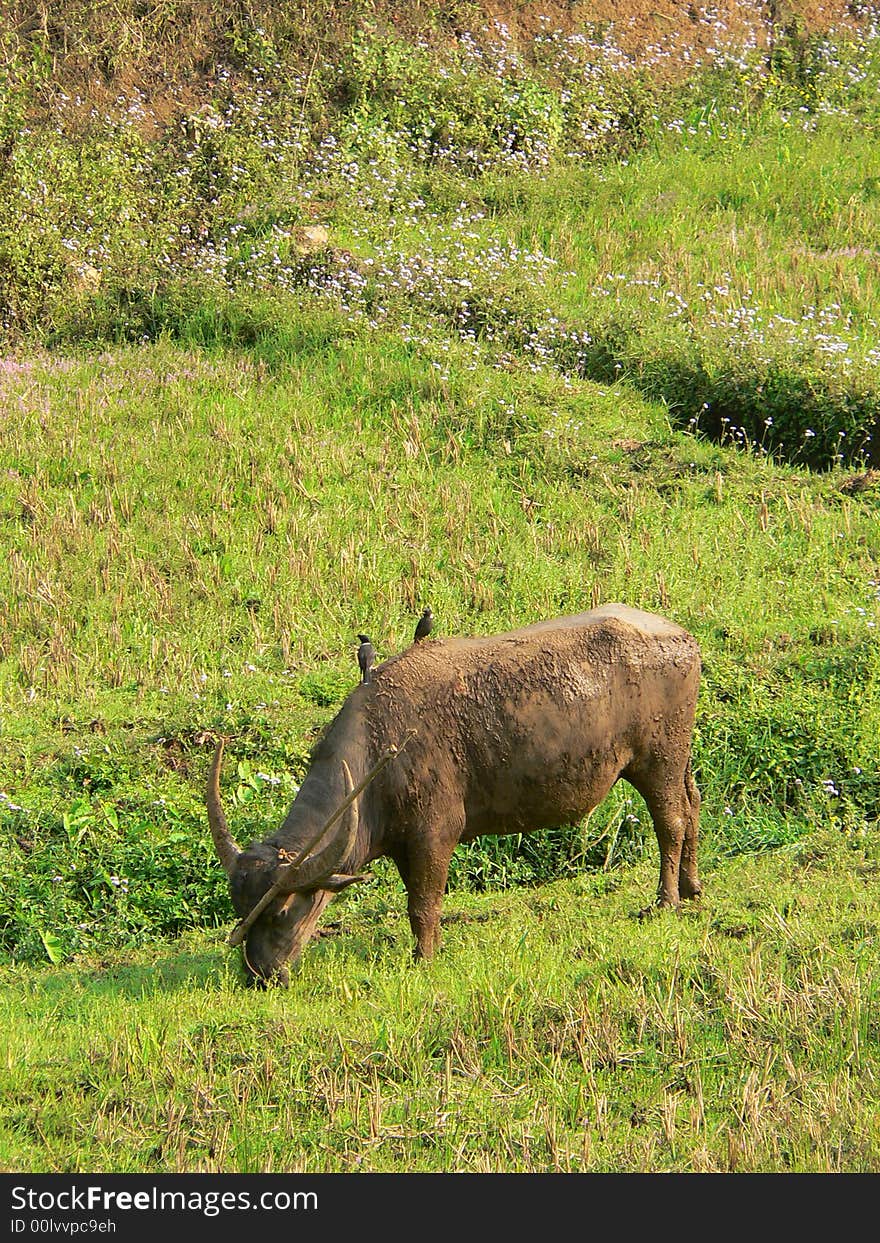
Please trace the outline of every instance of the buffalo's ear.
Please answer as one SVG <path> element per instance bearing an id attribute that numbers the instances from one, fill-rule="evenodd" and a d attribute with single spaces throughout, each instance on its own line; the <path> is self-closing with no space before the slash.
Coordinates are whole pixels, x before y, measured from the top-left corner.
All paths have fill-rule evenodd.
<path id="1" fill-rule="evenodd" d="M 321 882 L 320 888 L 334 893 L 342 891 L 351 885 L 360 882 L 368 881 L 372 879 L 372 874 L 365 874 L 346 875 L 342 874 L 333 874 Z"/>

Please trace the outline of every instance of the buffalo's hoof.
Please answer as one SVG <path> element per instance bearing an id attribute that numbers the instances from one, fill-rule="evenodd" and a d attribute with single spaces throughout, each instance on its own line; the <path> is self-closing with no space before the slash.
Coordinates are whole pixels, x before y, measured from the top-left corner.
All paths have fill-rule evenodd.
<path id="1" fill-rule="evenodd" d="M 639 910 L 635 915 L 638 920 L 643 921 L 657 917 L 662 911 L 674 911 L 679 909 L 679 904 L 670 900 L 659 900 Z"/>

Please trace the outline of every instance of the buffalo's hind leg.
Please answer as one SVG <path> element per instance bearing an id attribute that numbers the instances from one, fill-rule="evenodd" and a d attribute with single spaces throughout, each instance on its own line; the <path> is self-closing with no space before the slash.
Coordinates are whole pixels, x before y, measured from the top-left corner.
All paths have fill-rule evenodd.
<path id="1" fill-rule="evenodd" d="M 650 770 L 635 768 L 625 773 L 626 778 L 644 798 L 652 818 L 660 851 L 660 874 L 657 899 L 658 907 L 678 907 L 680 900 L 696 897 L 701 891 L 697 870 L 698 823 L 700 799 L 688 762 L 685 770 L 670 779 L 667 767 L 660 764 L 652 765 Z"/>
<path id="2" fill-rule="evenodd" d="M 698 877 L 698 849 L 699 819 L 701 800 L 700 794 L 693 776 L 691 764 L 689 759 L 684 778 L 685 794 L 688 807 L 684 840 L 682 848 L 679 872 L 679 890 L 681 899 L 696 898 L 702 893 L 702 886 Z"/>

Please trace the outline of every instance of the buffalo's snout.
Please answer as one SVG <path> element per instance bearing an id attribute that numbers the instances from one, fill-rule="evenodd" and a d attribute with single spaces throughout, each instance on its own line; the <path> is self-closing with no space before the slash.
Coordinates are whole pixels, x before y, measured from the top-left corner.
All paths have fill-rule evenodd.
<path id="1" fill-rule="evenodd" d="M 270 976 L 257 975 L 251 970 L 247 970 L 246 981 L 247 987 L 263 990 L 274 988 L 288 988 L 290 980 L 290 973 L 286 967 L 277 968 Z"/>
<path id="2" fill-rule="evenodd" d="M 243 958 L 247 976 L 247 984 L 252 987 L 262 988 L 279 987 L 285 988 L 289 985 L 290 973 L 283 953 L 275 947 L 266 944 L 262 938 L 252 936 L 243 948 Z"/>
<path id="3" fill-rule="evenodd" d="M 307 894 L 295 894 L 279 899 L 276 905 L 267 910 L 253 926 L 243 946 L 244 961 L 252 982 L 262 986 L 288 986 L 290 977 L 290 969 L 299 959 L 305 945 L 314 933 L 321 913 L 333 895 L 327 891 L 317 891 Z"/>

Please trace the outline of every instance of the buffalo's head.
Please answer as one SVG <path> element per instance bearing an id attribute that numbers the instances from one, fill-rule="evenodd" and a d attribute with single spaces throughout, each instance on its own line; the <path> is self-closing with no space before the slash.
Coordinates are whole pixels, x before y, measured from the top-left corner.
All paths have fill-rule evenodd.
<path id="1" fill-rule="evenodd" d="M 352 799 L 353 783 L 347 764 L 342 764 L 345 782 L 345 811 L 326 817 L 304 809 L 302 823 L 297 825 L 297 840 L 306 847 L 292 856 L 286 850 L 268 842 L 254 842 L 245 850 L 240 849 L 229 831 L 220 801 L 219 782 L 223 750 L 222 742 L 217 746 L 210 770 L 207 791 L 208 818 L 216 851 L 228 876 L 231 899 L 246 935 L 237 937 L 236 942 L 243 940 L 243 958 L 252 982 L 287 985 L 289 978 L 288 963 L 295 962 L 317 927 L 321 913 L 334 894 L 365 877 L 338 871 L 353 847 L 358 831 L 357 799 Z"/>

